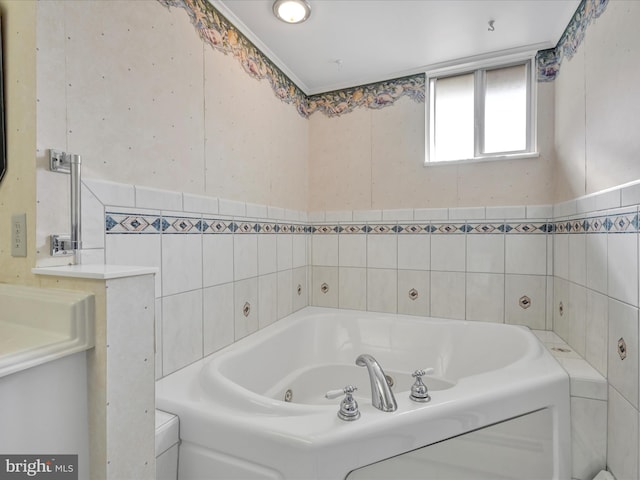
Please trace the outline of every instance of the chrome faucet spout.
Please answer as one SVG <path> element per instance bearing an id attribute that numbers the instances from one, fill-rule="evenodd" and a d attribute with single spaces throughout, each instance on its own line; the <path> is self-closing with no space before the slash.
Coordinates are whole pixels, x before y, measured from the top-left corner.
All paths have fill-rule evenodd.
<path id="1" fill-rule="evenodd" d="M 388 383 L 384 372 L 380 365 L 374 357 L 368 354 L 360 354 L 356 360 L 356 365 L 366 367 L 368 371 L 371 388 L 372 403 L 375 408 L 385 412 L 392 412 L 397 410 L 397 404 L 394 396 Z"/>

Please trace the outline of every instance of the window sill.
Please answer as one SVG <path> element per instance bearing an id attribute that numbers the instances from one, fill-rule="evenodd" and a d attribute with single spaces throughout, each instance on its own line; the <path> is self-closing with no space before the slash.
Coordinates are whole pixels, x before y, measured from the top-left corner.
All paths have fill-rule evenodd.
<path id="1" fill-rule="evenodd" d="M 528 152 L 526 153 L 513 154 L 490 156 L 479 157 L 468 159 L 442 161 L 428 161 L 423 164 L 427 167 L 430 166 L 455 165 L 491 162 L 505 160 L 515 160 L 533 158 L 537 158 L 540 156 L 539 152 Z"/>

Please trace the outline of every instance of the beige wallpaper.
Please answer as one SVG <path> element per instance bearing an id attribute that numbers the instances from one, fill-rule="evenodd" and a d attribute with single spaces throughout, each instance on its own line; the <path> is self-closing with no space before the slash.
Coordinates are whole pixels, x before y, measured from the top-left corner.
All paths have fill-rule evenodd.
<path id="1" fill-rule="evenodd" d="M 345 116 L 329 118 L 323 115 L 311 115 L 310 121 L 309 211 L 327 210 L 376 209 L 541 204 L 551 203 L 552 193 L 552 170 L 554 162 L 553 140 L 553 119 L 554 83 L 538 83 L 538 130 L 539 158 L 463 164 L 424 166 L 424 147 L 425 105 L 406 99 L 399 100 L 392 106 L 379 110 L 357 110 Z"/>
<path id="2" fill-rule="evenodd" d="M 83 155 L 83 177 L 212 196 L 305 211 L 307 202 L 308 124 L 294 109 L 277 99 L 268 83 L 249 78 L 235 59 L 214 50 L 202 42 L 182 9 L 167 9 L 155 0 L 94 2 L 51 1 L 37 3 L 37 81 L 38 228 L 38 248 L 46 249 L 46 235 L 67 230 L 68 177 L 48 172 L 45 157 L 49 148 L 56 148 Z M 55 192 L 62 193 L 51 203 L 41 201 Z"/>
<path id="3" fill-rule="evenodd" d="M 640 36 L 637 29 L 640 18 L 640 3 L 635 1 L 610 1 L 605 13 L 587 29 L 585 40 L 574 57 L 563 62 L 561 71 L 556 80 L 556 125 L 555 138 L 558 160 L 555 169 L 555 200 L 560 201 L 591 193 L 636 180 L 640 177 L 638 120 L 640 116 L 640 91 L 637 87 L 640 83 Z"/>
<path id="4" fill-rule="evenodd" d="M 4 91 L 8 170 L 0 186 L 0 282 L 26 284 L 35 282 L 30 270 L 35 264 L 35 252 L 34 235 L 36 206 L 35 201 L 35 160 L 33 155 L 35 144 L 35 119 L 36 113 L 35 90 L 35 23 L 36 7 L 35 2 L 12 0 L 0 0 L 0 9 L 2 16 L 3 35 Z M 17 213 L 27 213 L 27 257 L 12 257 L 10 253 L 10 233 L 11 215 Z"/>

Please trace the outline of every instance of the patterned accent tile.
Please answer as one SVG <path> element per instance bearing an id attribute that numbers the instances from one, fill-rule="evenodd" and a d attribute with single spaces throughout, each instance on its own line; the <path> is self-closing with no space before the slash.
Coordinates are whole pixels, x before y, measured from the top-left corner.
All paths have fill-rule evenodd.
<path id="1" fill-rule="evenodd" d="M 637 214 L 621 214 L 619 215 L 615 215 L 609 218 L 611 222 L 611 227 L 609 231 L 614 233 L 637 232 Z"/>
<path id="2" fill-rule="evenodd" d="M 163 228 L 163 233 L 172 234 L 190 234 L 201 233 L 196 225 L 201 219 L 182 217 L 163 217 L 163 221 L 167 224 L 166 228 Z"/>
<path id="3" fill-rule="evenodd" d="M 524 223 L 520 224 L 516 223 L 506 224 L 504 228 L 506 233 L 511 234 L 541 234 L 552 233 L 554 230 L 554 226 L 549 223 Z"/>
<path id="4" fill-rule="evenodd" d="M 430 233 L 430 224 L 405 224 L 403 225 L 398 225 L 398 233 L 403 234 L 426 234 Z"/>
<path id="5" fill-rule="evenodd" d="M 276 228 L 277 224 L 273 223 L 260 223 L 262 224 L 257 224 L 259 229 L 257 233 L 268 234 L 274 234 L 277 232 Z"/>
<path id="6" fill-rule="evenodd" d="M 605 223 L 606 217 L 596 217 L 594 218 L 589 218 L 585 219 L 586 227 L 586 231 L 589 233 L 606 233 L 607 229 L 605 227 Z"/>
<path id="7" fill-rule="evenodd" d="M 348 225 L 341 225 L 341 229 L 340 233 L 349 234 L 353 234 L 366 233 L 366 225 L 360 224 L 350 224 Z"/>
<path id="8" fill-rule="evenodd" d="M 467 230 L 472 228 L 466 224 L 460 224 L 446 223 L 444 224 L 432 224 L 431 232 L 434 234 L 453 234 L 466 233 L 466 229 Z"/>
<path id="9" fill-rule="evenodd" d="M 124 214 L 115 212 L 107 212 L 105 215 L 105 232 L 108 234 L 151 234 L 158 233 L 163 225 L 159 216 L 155 215 Z"/>
<path id="10" fill-rule="evenodd" d="M 339 233 L 339 227 L 336 225 L 315 225 L 317 226 L 313 226 L 313 228 L 312 233 L 321 234 L 334 234 Z"/>
<path id="11" fill-rule="evenodd" d="M 479 223 L 477 224 L 469 224 L 466 226 L 470 228 L 468 228 L 467 233 L 472 234 L 504 234 L 504 224 L 500 223 Z"/>
<path id="12" fill-rule="evenodd" d="M 240 234 L 258 233 L 259 229 L 259 224 L 248 222 L 242 222 L 237 224 L 237 227 L 236 232 Z"/>
<path id="13" fill-rule="evenodd" d="M 152 226 L 159 232 L 163 232 L 168 229 L 170 225 L 168 221 L 165 219 L 161 217 L 157 218 L 153 221 Z"/>
<path id="14" fill-rule="evenodd" d="M 233 222 L 229 220 L 213 219 L 203 219 L 203 227 L 207 227 L 200 231 L 205 234 L 228 234 L 234 232 L 234 226 Z"/>
<path id="15" fill-rule="evenodd" d="M 397 225 L 391 224 L 367 224 L 369 234 L 390 234 L 397 233 L 398 229 Z"/>

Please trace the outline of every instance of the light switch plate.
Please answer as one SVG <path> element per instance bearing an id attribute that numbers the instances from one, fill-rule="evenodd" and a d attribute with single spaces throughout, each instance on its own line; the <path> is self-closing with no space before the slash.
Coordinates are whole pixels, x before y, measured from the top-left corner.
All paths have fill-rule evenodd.
<path id="1" fill-rule="evenodd" d="M 27 257 L 27 236 L 26 213 L 21 213 L 19 214 L 13 214 L 11 218 L 11 255 L 14 257 Z"/>

